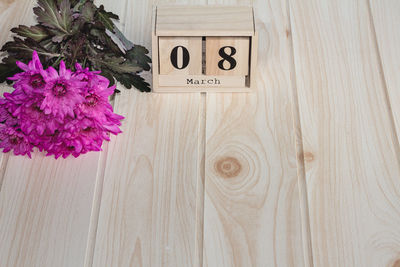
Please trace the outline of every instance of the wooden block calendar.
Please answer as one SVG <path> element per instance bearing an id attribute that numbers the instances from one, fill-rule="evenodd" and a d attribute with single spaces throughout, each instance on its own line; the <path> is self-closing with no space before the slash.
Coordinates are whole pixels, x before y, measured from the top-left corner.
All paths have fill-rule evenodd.
<path id="1" fill-rule="evenodd" d="M 153 82 L 153 92 L 251 92 L 255 85 L 255 70 L 257 57 L 258 37 L 255 27 L 253 8 L 248 6 L 173 6 L 158 6 L 154 8 L 152 32 Z"/>

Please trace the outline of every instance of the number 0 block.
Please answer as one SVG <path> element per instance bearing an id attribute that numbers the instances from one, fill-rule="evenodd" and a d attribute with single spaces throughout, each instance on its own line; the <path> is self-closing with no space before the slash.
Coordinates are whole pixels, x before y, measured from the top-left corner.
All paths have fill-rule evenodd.
<path id="1" fill-rule="evenodd" d="M 249 37 L 206 37 L 206 75 L 215 75 L 244 76 L 249 74 L 250 39 Z"/>
<path id="2" fill-rule="evenodd" d="M 163 75 L 165 74 L 170 75 L 198 75 L 202 73 L 202 37 L 160 37 L 159 40 L 160 74 Z"/>

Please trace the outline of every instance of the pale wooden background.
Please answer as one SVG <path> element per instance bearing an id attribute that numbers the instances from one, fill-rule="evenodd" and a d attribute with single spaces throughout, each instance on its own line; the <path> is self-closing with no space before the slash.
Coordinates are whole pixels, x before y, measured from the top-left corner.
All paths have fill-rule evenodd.
<path id="1" fill-rule="evenodd" d="M 181 0 L 98 0 L 108 9 L 121 15 L 121 30 L 134 42 L 151 47 L 151 5 L 159 3 L 204 4 L 254 4 L 260 37 L 257 92 L 252 94 L 150 94 L 121 90 L 114 103 L 115 111 L 127 117 L 123 125 L 123 133 L 104 146 L 104 152 L 88 154 L 79 159 L 55 160 L 36 153 L 32 159 L 1 154 L 0 183 L 0 267 L 125 267 L 129 266 L 156 267 L 267 267 L 271 266 L 362 267 L 400 267 L 400 163 L 400 0 Z M 14 26 L 33 22 L 32 8 L 34 0 L 0 0 L 0 46 L 10 37 L 9 29 Z M 225 172 L 222 166 L 228 164 L 237 171 Z"/>

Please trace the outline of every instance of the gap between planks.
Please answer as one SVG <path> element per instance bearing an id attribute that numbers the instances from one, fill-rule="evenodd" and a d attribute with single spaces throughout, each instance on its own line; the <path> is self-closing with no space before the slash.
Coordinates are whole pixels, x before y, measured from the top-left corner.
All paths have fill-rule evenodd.
<path id="1" fill-rule="evenodd" d="M 5 25 L 6 22 L 9 23 L 12 21 L 10 20 L 4 20 L 0 19 L 0 24 L 4 29 L 3 33 L 8 37 L 3 40 L 0 38 L 1 41 L 0 44 L 2 45 L 11 40 L 11 36 L 14 34 L 10 31 L 8 33 L 4 32 L 9 30 L 13 27 L 15 27 L 19 24 L 23 24 L 30 25 L 34 23 L 33 16 L 27 16 L 23 16 L 21 20 L 17 23 L 13 23 Z M 10 155 L 11 151 L 10 153 L 3 153 L 0 156 L 0 193 L 1 191 L 5 174 L 8 162 Z M 21 4 L 19 11 L 23 13 L 30 12 L 34 4 L 30 1 L 21 1 L 17 4 Z M 13 5 L 13 1 L 5 2 L 0 0 L 0 5 L 2 9 L 0 12 L 0 16 L 7 12 L 8 9 L 14 9 Z M 9 93 L 13 88 L 6 83 L 2 83 L 0 86 L 1 97 L 3 93 L 8 91 Z M 2 2 L 4 2 L 4 6 L 1 6 Z"/>
<path id="2" fill-rule="evenodd" d="M 0 158 L 0 191 L 1 193 L 4 177 L 8 162 L 9 158 L 9 154 L 7 153 L 3 153 Z"/>
<path id="3" fill-rule="evenodd" d="M 105 172 L 107 164 L 107 158 L 109 142 L 105 142 L 103 145 L 103 151 L 99 152 L 101 153 L 98 163 L 94 194 L 90 220 L 86 251 L 84 263 L 84 267 L 91 267 L 93 266 L 95 246 L 96 246 L 97 234 L 99 219 L 103 187 L 105 176 Z M 125 27 L 125 23 L 124 18 L 126 18 L 128 7 L 128 1 L 126 1 L 123 15 L 118 22 L 117 26 L 123 31 Z M 116 93 L 110 97 L 110 103 L 115 110 L 115 101 Z M 105 4 L 100 0 L 96 0 L 96 4 Z"/>
<path id="4" fill-rule="evenodd" d="M 381 209 L 371 209 L 386 203 L 379 203 L 380 193 L 385 201 L 390 201 L 389 196 L 385 195 L 385 188 L 367 187 L 374 182 L 380 185 L 387 180 L 388 188 L 395 185 L 390 179 L 396 180 L 398 173 L 398 141 L 392 142 L 395 135 L 387 88 L 383 80 L 380 54 L 367 56 L 376 51 L 376 34 L 373 29 L 369 7 L 364 6 L 365 2 L 351 3 L 347 5 L 346 1 L 338 1 L 333 8 L 332 14 L 344 13 L 344 17 L 323 18 L 331 11 L 318 1 L 314 1 L 302 10 L 291 1 L 290 10 L 293 16 L 294 44 L 296 74 L 299 98 L 299 106 L 302 110 L 301 117 L 303 125 L 303 145 L 307 151 L 318 150 L 321 159 L 313 165 L 306 159 L 308 190 L 309 190 L 312 231 L 312 241 L 315 264 L 327 266 L 346 265 L 364 265 L 373 262 L 374 258 L 380 256 L 377 250 L 376 244 L 371 245 L 371 234 L 376 238 L 380 225 L 385 232 L 392 234 L 388 223 L 374 221 Z M 350 21 L 339 25 L 332 32 L 332 39 L 327 39 L 331 32 L 319 29 L 329 26 L 336 18 Z M 355 110 L 343 124 L 336 123 L 341 120 L 334 105 L 338 102 L 342 104 L 343 115 L 347 115 Z M 344 40 L 343 45 L 333 45 L 332 50 L 322 49 L 313 54 L 313 48 L 322 47 L 329 48 L 330 42 L 335 44 Z M 340 130 L 336 128 L 346 123 L 345 128 L 350 133 L 340 136 Z M 365 132 L 364 128 L 371 125 L 379 129 L 370 134 Z M 364 208 L 364 203 L 373 199 L 377 206 Z M 319 138 L 323 139 L 328 131 L 330 140 L 322 145 Z M 327 124 L 324 120 L 332 109 L 333 118 Z M 365 151 L 374 149 L 378 156 L 370 156 Z M 376 149 L 380 144 L 376 140 L 384 140 L 383 150 Z M 360 227 L 360 220 L 372 222 L 368 225 Z M 350 107 L 354 104 L 355 98 L 357 107 L 343 110 L 343 106 Z M 308 24 L 318 25 L 322 21 L 321 27 L 309 28 Z M 324 87 L 314 81 L 319 79 L 324 83 Z M 380 244 L 385 243 L 390 244 L 389 240 L 379 240 Z M 317 116 L 318 112 L 326 112 L 325 116 Z M 372 118 L 364 121 L 364 113 Z M 376 118 L 370 115 L 375 112 L 377 106 Z M 388 172 L 378 175 L 382 169 Z M 348 63 L 343 70 L 342 62 Z M 359 68 L 364 64 L 372 67 Z M 316 104 L 314 99 L 321 99 Z M 308 47 L 309 42 L 315 46 Z M 383 260 L 377 258 L 376 263 Z M 306 17 L 312 17 L 311 22 Z"/>
<path id="5" fill-rule="evenodd" d="M 206 121 L 207 117 L 206 110 L 207 93 L 201 93 L 200 105 L 199 110 L 199 120 L 198 155 L 198 159 L 200 159 L 198 163 L 197 194 L 196 201 L 196 231 L 195 258 L 194 267 L 203 267 L 203 251 L 204 229 L 204 209 L 205 187 L 205 166 L 206 144 Z"/>
<path id="6" fill-rule="evenodd" d="M 296 71 L 294 57 L 294 51 L 292 33 L 292 24 L 290 10 L 290 0 L 286 0 L 287 7 L 288 27 L 287 35 L 290 48 L 290 72 L 292 100 L 293 128 L 295 138 L 298 184 L 301 219 L 301 227 L 302 231 L 304 262 L 305 266 L 314 267 L 313 258 L 310 218 L 308 202 L 308 197 L 305 167 L 304 156 L 303 139 L 300 116 L 300 112 L 297 89 L 296 75 Z"/>
<path id="7" fill-rule="evenodd" d="M 293 42 L 291 32 L 290 10 L 289 1 L 291 0 L 286 0 L 288 23 L 287 37 L 289 42 L 290 48 L 289 63 L 290 61 L 290 77 L 291 81 L 289 83 L 291 87 L 290 91 L 292 99 L 292 110 L 293 128 L 295 139 L 296 162 L 297 166 L 297 172 L 300 208 L 302 238 L 303 244 L 303 257 L 305 266 L 309 267 L 313 267 L 313 256 L 311 242 L 311 237 L 310 222 L 308 202 L 307 186 L 305 177 L 304 156 L 303 144 L 299 110 L 297 91 L 296 77 L 294 59 Z M 251 4 L 253 4 L 255 0 L 250 0 Z"/>
<path id="8" fill-rule="evenodd" d="M 89 226 L 89 229 L 87 242 L 86 253 L 84 263 L 84 267 L 92 267 L 93 265 L 94 253 L 96 241 L 100 210 L 101 202 L 103 187 L 105 176 L 105 172 L 107 160 L 108 148 L 108 142 L 103 144 L 103 151 L 99 152 L 101 153 L 98 163 L 96 180 L 95 185 L 93 201 Z M 111 102 L 112 106 L 114 106 L 114 101 Z"/>
<path id="9" fill-rule="evenodd" d="M 101 154 L 99 158 L 97 170 L 97 174 L 95 184 L 94 194 L 90 220 L 86 251 L 84 263 L 84 267 L 92 267 L 93 265 L 94 253 L 96 241 L 100 210 L 101 202 L 103 187 L 105 176 L 105 171 L 107 163 L 107 158 L 109 142 L 103 142 L 103 151 L 99 152 Z M 110 103 L 114 109 L 115 107 L 115 95 L 110 96 Z"/>
<path id="10" fill-rule="evenodd" d="M 400 170 L 400 151 L 399 134 L 396 129 L 395 120 L 395 116 L 392 108 L 392 104 L 390 98 L 384 70 L 382 61 L 382 57 L 379 49 L 378 40 L 374 20 L 372 13 L 372 9 L 370 0 L 365 0 L 367 3 L 368 13 L 370 24 L 371 29 L 373 37 L 373 43 L 376 54 L 378 65 L 379 70 L 379 74 L 383 88 L 384 94 L 387 110 L 391 124 L 391 133 L 392 141 L 394 145 L 395 152 L 398 164 Z"/>

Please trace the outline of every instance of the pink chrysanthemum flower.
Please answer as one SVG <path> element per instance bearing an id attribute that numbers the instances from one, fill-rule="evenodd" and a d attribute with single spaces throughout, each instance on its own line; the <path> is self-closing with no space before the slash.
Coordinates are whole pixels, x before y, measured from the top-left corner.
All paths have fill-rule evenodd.
<path id="1" fill-rule="evenodd" d="M 8 79 L 15 81 L 14 88 L 17 90 L 23 90 L 26 92 L 43 89 L 45 85 L 45 81 L 43 76 L 45 72 L 44 71 L 38 55 L 36 51 L 33 52 L 32 60 L 27 64 L 17 61 L 16 63 L 19 68 L 23 70 L 23 72 L 17 74 Z"/>
<path id="2" fill-rule="evenodd" d="M 5 124 L 9 126 L 13 126 L 18 124 L 18 120 L 8 111 L 6 101 L 3 99 L 1 99 L 0 102 L 0 122 L 1 124 Z"/>
<path id="3" fill-rule="evenodd" d="M 5 153 L 10 151 L 13 150 L 15 155 L 28 155 L 30 158 L 33 147 L 24 133 L 15 129 L 14 127 L 8 126 L 5 124 L 0 124 L 0 148 L 3 148 L 3 152 Z"/>
<path id="4" fill-rule="evenodd" d="M 74 65 L 76 70 L 74 76 L 75 76 L 82 81 L 87 82 L 87 86 L 88 88 L 92 88 L 95 86 L 103 88 L 108 87 L 109 83 L 108 79 L 98 74 L 102 73 L 99 71 L 89 71 L 89 68 L 87 68 L 83 69 L 81 65 L 78 63 Z"/>
<path id="5" fill-rule="evenodd" d="M 20 126 L 23 131 L 28 134 L 34 134 L 39 135 L 48 134 L 52 134 L 59 128 L 63 121 L 56 117 L 51 116 L 46 114 L 40 109 L 40 105 L 37 103 L 32 105 L 26 106 L 21 106 L 17 113 L 12 114 L 19 118 L 20 122 Z"/>
<path id="6" fill-rule="evenodd" d="M 82 103 L 84 100 L 83 94 L 86 83 L 81 81 L 72 75 L 71 71 L 66 69 L 65 64 L 62 60 L 60 63 L 60 69 L 58 73 L 54 68 L 50 67 L 47 71 L 45 77 L 46 85 L 43 90 L 43 94 L 44 98 L 40 107 L 41 110 L 43 110 L 45 114 L 51 114 L 62 119 L 66 116 L 75 117 L 74 110 L 77 104 Z"/>
<path id="7" fill-rule="evenodd" d="M 107 122 L 106 114 L 113 111 L 112 107 L 109 102 L 108 97 L 115 91 L 115 86 L 108 88 L 108 84 L 104 87 L 96 86 L 88 87 L 85 95 L 85 99 L 79 106 L 79 115 L 95 119 L 99 122 Z"/>
<path id="8" fill-rule="evenodd" d="M 103 142 L 111 140 L 109 135 L 121 133 L 120 127 L 123 117 L 114 113 L 108 98 L 114 91 L 115 87 L 109 87 L 109 81 L 98 72 L 83 68 L 77 63 L 75 73 L 65 68 L 65 63 L 61 61 L 59 72 L 51 67 L 44 71 L 36 51 L 31 61 L 27 65 L 19 62 L 17 64 L 24 72 L 17 74 L 10 78 L 14 83 L 15 90 L 10 93 L 4 93 L 4 98 L 0 98 L 0 147 L 5 152 L 12 150 L 18 155 L 30 155 L 33 147 L 37 147 L 41 151 L 46 151 L 48 156 L 53 155 L 57 158 L 61 156 L 65 158 L 71 155 L 76 157 L 91 151 L 100 151 Z"/>
<path id="9" fill-rule="evenodd" d="M 65 158 L 71 155 L 77 157 L 82 154 L 92 151 L 101 151 L 101 147 L 104 140 L 109 141 L 110 139 L 107 131 L 104 130 L 96 125 L 93 120 L 85 118 L 81 120 L 71 120 L 64 125 L 64 131 L 58 132 L 52 136 L 50 140 L 44 140 L 45 149 L 48 153 L 48 155 L 53 155 L 57 158 L 61 156 Z"/>

